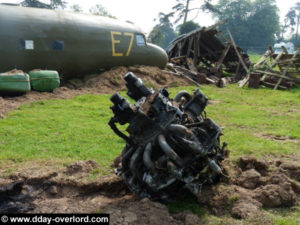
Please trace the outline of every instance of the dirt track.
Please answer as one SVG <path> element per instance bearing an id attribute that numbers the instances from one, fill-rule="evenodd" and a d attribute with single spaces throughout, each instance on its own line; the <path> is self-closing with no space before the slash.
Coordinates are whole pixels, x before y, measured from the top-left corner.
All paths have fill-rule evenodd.
<path id="1" fill-rule="evenodd" d="M 66 86 L 55 89 L 52 93 L 32 91 L 24 95 L 16 97 L 0 97 L 0 118 L 4 118 L 6 114 L 10 111 L 18 109 L 23 104 L 39 100 L 56 99 L 70 99 L 77 95 L 88 94 L 110 94 L 118 91 L 125 90 L 125 81 L 122 79 L 127 72 L 133 72 L 136 76 L 140 77 L 147 86 L 151 86 L 156 88 L 161 87 L 168 87 L 177 86 L 192 85 L 189 81 L 183 78 L 172 75 L 163 71 L 156 67 L 139 66 L 141 67 L 119 67 L 103 73 L 102 74 L 86 76 L 83 80 L 75 79 L 68 82 Z"/>

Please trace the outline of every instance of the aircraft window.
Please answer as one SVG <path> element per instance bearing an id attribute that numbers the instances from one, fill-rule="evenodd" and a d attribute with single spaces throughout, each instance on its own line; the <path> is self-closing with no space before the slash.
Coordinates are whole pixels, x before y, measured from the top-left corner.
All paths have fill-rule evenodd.
<path id="1" fill-rule="evenodd" d="M 54 40 L 52 43 L 52 49 L 55 50 L 64 50 L 65 45 L 64 42 L 65 41 L 58 40 Z"/>
<path id="2" fill-rule="evenodd" d="M 146 46 L 146 42 L 144 36 L 145 35 L 142 35 L 138 34 L 137 36 L 136 34 L 137 45 L 140 46 Z"/>
<path id="3" fill-rule="evenodd" d="M 20 43 L 20 49 L 25 50 L 34 50 L 34 41 L 32 40 L 21 40 Z"/>

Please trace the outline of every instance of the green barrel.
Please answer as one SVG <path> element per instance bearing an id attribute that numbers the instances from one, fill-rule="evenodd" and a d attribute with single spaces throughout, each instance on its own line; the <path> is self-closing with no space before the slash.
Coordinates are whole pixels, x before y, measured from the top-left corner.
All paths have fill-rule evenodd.
<path id="1" fill-rule="evenodd" d="M 30 78 L 31 88 L 34 90 L 42 92 L 52 92 L 54 89 L 59 87 L 60 85 L 60 80 L 59 75 L 57 71 L 45 70 L 34 70 L 29 72 Z"/>
<path id="2" fill-rule="evenodd" d="M 20 70 L 13 70 L 8 72 L 2 73 L 0 75 L 0 93 L 3 94 L 18 94 L 25 93 L 31 90 L 30 86 L 30 82 L 29 75 Z"/>

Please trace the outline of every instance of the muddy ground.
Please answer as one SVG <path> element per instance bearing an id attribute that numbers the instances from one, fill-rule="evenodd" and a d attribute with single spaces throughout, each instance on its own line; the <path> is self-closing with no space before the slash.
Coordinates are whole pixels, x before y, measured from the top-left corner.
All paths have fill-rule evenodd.
<path id="1" fill-rule="evenodd" d="M 119 67 L 105 72 L 101 74 L 88 75 L 82 79 L 75 79 L 65 82 L 62 87 L 55 89 L 52 93 L 32 91 L 24 95 L 11 97 L 0 97 L 0 118 L 4 118 L 6 114 L 10 111 L 18 109 L 23 104 L 39 100 L 56 99 L 69 99 L 75 96 L 85 94 L 111 94 L 117 91 L 126 90 L 124 78 L 126 73 L 133 72 L 138 77 L 142 79 L 146 86 L 155 88 L 164 87 L 186 86 L 193 84 L 184 78 L 180 77 L 176 77 L 156 67 L 142 66 L 138 67 Z"/>
<path id="2" fill-rule="evenodd" d="M 148 199 L 141 199 L 130 192 L 120 178 L 113 174 L 88 181 L 85 177 L 100 166 L 95 162 L 90 160 L 77 162 L 58 170 L 48 170 L 42 171 L 35 168 L 31 170 L 21 171 L 0 179 L 0 213 L 20 212 L 27 213 L 93 213 L 98 212 L 111 214 L 111 224 L 161 224 L 162 220 L 166 224 L 209 224 L 209 217 L 200 217 L 188 211 L 175 214 L 170 214 L 166 205 L 158 202 L 153 202 Z M 300 203 L 300 161 L 288 159 L 267 161 L 248 156 L 239 158 L 239 162 L 234 164 L 228 159 L 224 160 L 223 167 L 228 177 L 224 176 L 219 184 L 212 186 L 206 186 L 198 197 L 198 202 L 209 214 L 247 220 L 248 221 L 254 220 L 259 222 L 258 217 L 265 220 L 263 207 L 274 208 L 292 208 Z M 180 198 L 184 198 L 188 193 L 183 193 Z"/>

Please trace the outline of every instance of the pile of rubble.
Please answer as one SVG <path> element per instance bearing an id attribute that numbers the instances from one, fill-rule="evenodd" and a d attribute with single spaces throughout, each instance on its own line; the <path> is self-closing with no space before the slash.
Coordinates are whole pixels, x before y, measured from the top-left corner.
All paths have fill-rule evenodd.
<path id="1" fill-rule="evenodd" d="M 288 54 L 288 53 L 285 47 L 282 47 L 283 51 L 279 54 L 275 54 L 273 49 L 270 46 L 269 49 L 257 63 L 253 67 L 252 71 L 248 71 L 247 76 L 241 83 L 240 86 L 243 87 L 249 81 L 249 87 L 253 88 L 257 88 L 261 85 L 275 89 L 273 90 L 279 89 L 284 90 L 292 88 L 296 84 L 300 84 L 300 54 L 299 50 L 293 54 Z"/>
<path id="2" fill-rule="evenodd" d="M 169 57 L 169 63 L 167 67 L 170 73 L 174 75 L 186 77 L 188 79 L 193 80 L 195 84 L 214 84 L 219 87 L 223 87 L 230 83 L 237 82 L 246 76 L 250 63 L 249 57 L 245 54 L 241 48 L 236 45 L 229 31 L 228 32 L 230 39 L 225 36 L 216 28 L 226 22 L 221 22 L 207 28 L 200 28 L 182 36 L 172 42 L 168 48 L 167 53 Z M 235 73 L 235 77 L 227 77 L 226 73 Z"/>
<path id="3" fill-rule="evenodd" d="M 187 34 L 181 36 L 172 42 L 168 48 L 167 53 L 169 57 L 169 62 L 167 66 L 167 72 L 179 77 L 184 77 L 198 86 L 201 84 L 214 84 L 219 87 L 224 87 L 231 83 L 240 82 L 240 87 L 244 87 L 248 83 L 250 88 L 257 88 L 262 85 L 276 89 L 288 89 L 300 83 L 299 71 L 300 63 L 300 56 L 299 51 L 294 54 L 288 54 L 287 50 L 283 47 L 283 52 L 276 55 L 271 47 L 255 65 L 251 62 L 248 55 L 240 47 L 236 45 L 234 40 L 229 30 L 227 31 L 229 39 L 216 28 L 226 22 L 224 21 L 207 28 L 206 27 L 197 29 Z"/>

